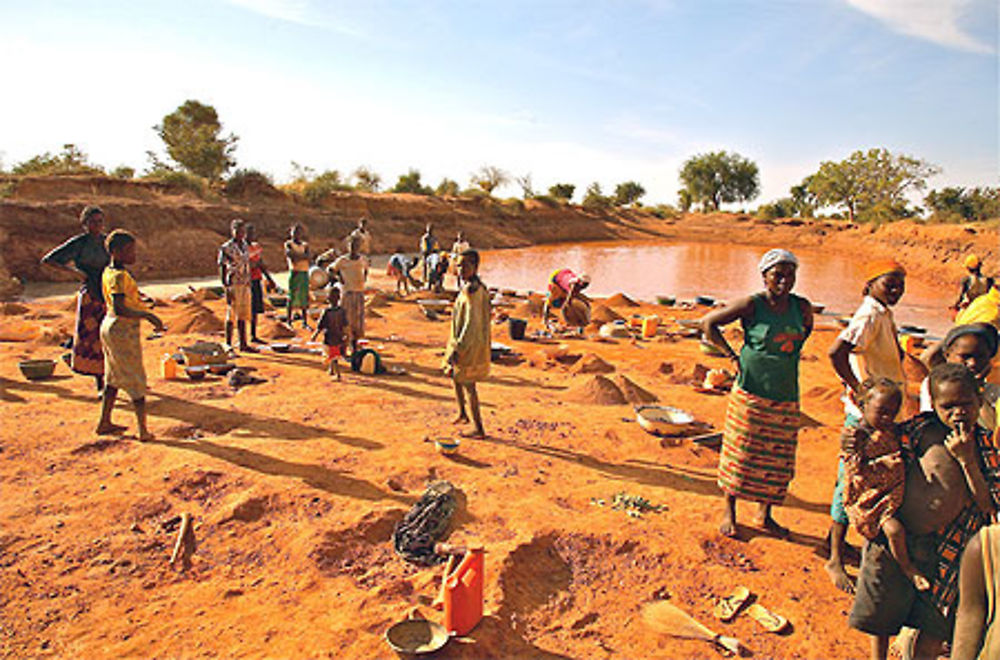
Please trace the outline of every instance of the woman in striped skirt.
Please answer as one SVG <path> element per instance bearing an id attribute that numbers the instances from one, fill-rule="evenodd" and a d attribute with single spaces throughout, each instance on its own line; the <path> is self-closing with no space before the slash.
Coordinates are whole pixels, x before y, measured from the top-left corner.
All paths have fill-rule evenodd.
<path id="1" fill-rule="evenodd" d="M 765 530 L 779 537 L 787 536 L 788 530 L 773 520 L 771 506 L 782 503 L 794 473 L 798 429 L 800 425 L 798 370 L 801 348 L 813 327 L 812 306 L 808 300 L 791 293 L 795 283 L 798 263 L 792 252 L 775 248 L 763 256 L 758 267 L 764 282 L 764 291 L 742 299 L 705 317 L 703 323 L 705 338 L 723 350 L 735 363 L 739 373 L 728 404 L 717 481 L 725 496 L 725 507 L 720 532 L 727 537 L 737 537 L 736 498 L 758 502 L 758 522 Z M 737 320 L 742 324 L 744 343 L 738 356 L 723 336 L 719 328 Z"/>

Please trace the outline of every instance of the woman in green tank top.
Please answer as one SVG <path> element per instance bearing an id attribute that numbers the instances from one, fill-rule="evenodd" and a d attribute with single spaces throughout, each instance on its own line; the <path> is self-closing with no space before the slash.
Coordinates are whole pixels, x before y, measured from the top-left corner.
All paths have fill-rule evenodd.
<path id="1" fill-rule="evenodd" d="M 771 515 L 771 507 L 782 502 L 794 472 L 799 416 L 798 366 L 802 346 L 814 326 L 812 308 L 809 300 L 791 293 L 796 280 L 798 261 L 790 251 L 776 249 L 765 253 L 759 265 L 765 289 L 706 316 L 703 320 L 704 335 L 735 362 L 739 374 L 728 404 L 717 482 L 725 495 L 725 509 L 720 531 L 724 536 L 737 537 L 736 498 L 747 499 L 759 503 L 758 522 L 768 531 L 780 537 L 786 537 L 789 531 L 777 523 Z M 738 355 L 722 335 L 720 328 L 736 320 L 741 321 L 744 343 Z"/>

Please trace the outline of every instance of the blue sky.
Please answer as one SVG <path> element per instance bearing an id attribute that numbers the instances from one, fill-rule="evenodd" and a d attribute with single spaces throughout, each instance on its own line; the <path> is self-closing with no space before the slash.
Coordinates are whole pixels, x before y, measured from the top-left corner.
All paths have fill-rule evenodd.
<path id="1" fill-rule="evenodd" d="M 4 103 L 0 105 L 0 151 L 6 166 L 73 141 L 101 165 L 145 167 L 145 151 L 162 147 L 151 126 L 189 97 L 215 105 L 226 128 L 241 137 L 236 160 L 287 181 L 292 160 L 319 170 L 371 166 L 390 187 L 398 175 L 415 166 L 431 186 L 446 176 L 466 185 L 472 170 L 489 163 L 516 175 L 531 174 L 536 190 L 564 180 L 582 188 L 597 180 L 607 192 L 621 181 L 638 180 L 647 190 L 646 203 L 675 202 L 679 167 L 690 155 L 716 149 L 734 150 L 760 164 L 763 202 L 780 196 L 825 160 L 842 159 L 855 149 L 878 146 L 926 159 L 944 170 L 930 185 L 997 185 L 998 170 L 997 4 L 990 0 L 773 0 L 439 1 L 185 0 L 0 1 L 0 56 L 4 64 Z M 519 194 L 514 185 L 498 194 Z"/>

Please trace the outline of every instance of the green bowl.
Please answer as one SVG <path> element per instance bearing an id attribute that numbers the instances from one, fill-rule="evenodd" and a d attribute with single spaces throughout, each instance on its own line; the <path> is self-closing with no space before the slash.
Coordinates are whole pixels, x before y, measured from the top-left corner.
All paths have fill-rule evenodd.
<path id="1" fill-rule="evenodd" d="M 56 361 L 49 359 L 32 359 L 18 362 L 19 368 L 26 379 L 31 380 L 41 380 L 52 376 L 56 365 Z"/>

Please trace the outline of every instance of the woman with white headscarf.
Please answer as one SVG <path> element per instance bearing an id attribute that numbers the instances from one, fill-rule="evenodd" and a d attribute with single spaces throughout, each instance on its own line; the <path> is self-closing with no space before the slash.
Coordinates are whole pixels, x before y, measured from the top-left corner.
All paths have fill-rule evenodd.
<path id="1" fill-rule="evenodd" d="M 779 537 L 786 537 L 789 531 L 773 520 L 771 507 L 782 502 L 794 473 L 799 417 L 798 367 L 801 349 L 813 326 L 812 305 L 807 299 L 791 293 L 795 283 L 798 264 L 797 258 L 786 250 L 772 249 L 763 256 L 758 267 L 763 279 L 764 290 L 709 314 L 702 321 L 705 338 L 720 349 L 734 361 L 739 374 L 728 403 L 717 481 L 725 496 L 725 510 L 720 530 L 724 536 L 737 537 L 736 498 L 758 502 L 758 522 L 767 531 Z M 736 320 L 742 323 L 744 342 L 738 355 L 722 335 L 720 328 Z"/>

